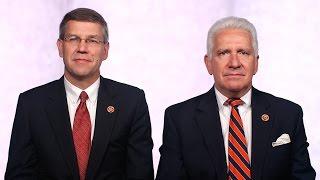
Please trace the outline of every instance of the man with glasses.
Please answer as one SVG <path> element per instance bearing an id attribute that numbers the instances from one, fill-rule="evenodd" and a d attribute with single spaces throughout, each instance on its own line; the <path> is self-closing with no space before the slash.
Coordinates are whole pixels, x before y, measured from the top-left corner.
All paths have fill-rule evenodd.
<path id="1" fill-rule="evenodd" d="M 109 45 L 107 24 L 101 15 L 93 10 L 85 8 L 78 8 L 66 14 L 60 25 L 60 34 L 56 44 L 65 66 L 64 75 L 60 79 L 30 90 L 20 94 L 13 126 L 7 167 L 4 179 L 71 179 L 75 180 L 124 179 L 144 179 L 149 180 L 153 179 L 153 171 L 152 152 L 153 144 L 151 136 L 151 128 L 149 114 L 144 92 L 140 89 L 104 78 L 100 74 L 100 65 L 108 56 Z"/>

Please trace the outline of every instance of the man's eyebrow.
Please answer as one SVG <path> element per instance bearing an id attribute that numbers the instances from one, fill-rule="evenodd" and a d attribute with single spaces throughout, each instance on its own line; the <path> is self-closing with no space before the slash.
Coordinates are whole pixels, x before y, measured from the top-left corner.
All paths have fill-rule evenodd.
<path id="1" fill-rule="evenodd" d="M 95 34 L 90 34 L 92 35 L 87 35 L 84 37 L 89 38 L 94 38 L 101 37 L 99 35 Z M 66 33 L 65 36 L 75 36 L 79 37 L 81 36 L 76 34 L 70 33 Z"/>
<path id="2" fill-rule="evenodd" d="M 230 52 L 231 50 L 227 48 L 221 48 L 219 49 L 218 49 L 215 51 L 219 53 L 224 52 Z"/>
<path id="3" fill-rule="evenodd" d="M 253 49 L 249 48 L 240 48 L 236 50 L 238 51 L 236 52 L 239 52 L 244 51 L 249 53 L 253 52 Z"/>
<path id="4" fill-rule="evenodd" d="M 76 34 L 68 33 L 66 33 L 65 36 L 78 36 Z"/>
<path id="5" fill-rule="evenodd" d="M 91 38 L 97 38 L 101 36 L 97 35 L 89 35 L 86 37 Z"/>

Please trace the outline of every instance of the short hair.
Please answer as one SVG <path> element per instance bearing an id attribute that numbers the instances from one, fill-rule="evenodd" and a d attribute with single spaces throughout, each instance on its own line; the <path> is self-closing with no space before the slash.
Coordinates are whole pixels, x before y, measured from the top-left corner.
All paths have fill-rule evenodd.
<path id="1" fill-rule="evenodd" d="M 214 46 L 214 42 L 213 40 L 218 32 L 224 29 L 240 29 L 248 31 L 251 34 L 252 38 L 252 46 L 254 50 L 255 55 L 258 56 L 258 46 L 257 33 L 255 28 L 253 24 L 246 19 L 244 18 L 242 18 L 230 16 L 231 17 L 226 17 L 219 20 L 214 23 L 211 27 L 208 32 L 207 41 L 207 54 L 210 58 L 211 56 L 212 50 Z"/>
<path id="2" fill-rule="evenodd" d="M 87 8 L 77 8 L 67 13 L 63 18 L 60 24 L 59 29 L 59 39 L 63 39 L 65 34 L 65 30 L 67 22 L 71 20 L 86 22 L 91 22 L 100 24 L 103 27 L 104 31 L 104 41 L 107 42 L 108 42 L 109 39 L 108 28 L 107 24 L 104 18 L 97 12 L 91 9 Z"/>

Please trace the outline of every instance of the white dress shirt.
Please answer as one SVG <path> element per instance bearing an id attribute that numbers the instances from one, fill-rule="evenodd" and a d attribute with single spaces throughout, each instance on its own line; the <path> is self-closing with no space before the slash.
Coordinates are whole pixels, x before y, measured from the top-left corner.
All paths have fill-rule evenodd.
<path id="1" fill-rule="evenodd" d="M 239 113 L 241 118 L 243 122 L 243 125 L 245 136 L 247 143 L 248 155 L 251 163 L 251 156 L 252 134 L 252 116 L 251 99 L 252 89 L 250 89 L 244 96 L 240 98 L 244 103 L 243 105 L 238 106 Z M 229 98 L 226 97 L 222 94 L 215 88 L 215 92 L 219 109 L 219 113 L 224 143 L 226 155 L 226 161 L 228 165 L 228 144 L 229 124 L 231 112 L 231 106 L 229 105 L 224 105 L 225 101 Z"/>
<path id="2" fill-rule="evenodd" d="M 98 91 L 100 83 L 100 78 L 99 78 L 91 85 L 87 88 L 83 90 L 77 87 L 72 84 L 64 77 L 64 83 L 66 92 L 67 100 L 68 107 L 70 120 L 72 129 L 73 129 L 73 124 L 77 107 L 80 103 L 80 99 L 79 97 L 81 92 L 84 91 L 88 94 L 89 99 L 86 101 L 86 105 L 88 109 L 90 117 L 91 123 L 91 141 L 93 138 L 95 123 L 96 113 L 97 101 Z"/>

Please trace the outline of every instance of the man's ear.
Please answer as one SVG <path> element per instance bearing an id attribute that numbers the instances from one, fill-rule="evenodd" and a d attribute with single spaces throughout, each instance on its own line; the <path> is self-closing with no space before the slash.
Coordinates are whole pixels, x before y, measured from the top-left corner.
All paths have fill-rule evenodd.
<path id="1" fill-rule="evenodd" d="M 254 76 L 257 72 L 258 70 L 258 66 L 259 62 L 258 64 L 259 60 L 259 55 L 258 55 L 255 60 L 254 71 L 253 75 L 254 73 Z"/>
<path id="2" fill-rule="evenodd" d="M 59 53 L 59 55 L 62 59 L 63 57 L 63 43 L 59 38 L 56 43 Z"/>
<path id="3" fill-rule="evenodd" d="M 213 66 L 212 62 L 212 58 L 211 58 L 206 54 L 204 57 L 204 61 L 208 72 L 211 76 L 213 73 L 213 67 L 211 66 Z"/>
<path id="4" fill-rule="evenodd" d="M 108 56 L 109 46 L 109 42 L 108 42 L 104 44 L 104 49 L 103 60 L 106 60 Z"/>

